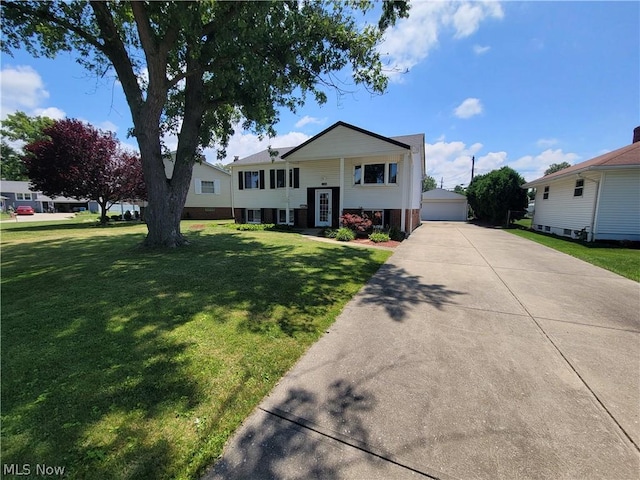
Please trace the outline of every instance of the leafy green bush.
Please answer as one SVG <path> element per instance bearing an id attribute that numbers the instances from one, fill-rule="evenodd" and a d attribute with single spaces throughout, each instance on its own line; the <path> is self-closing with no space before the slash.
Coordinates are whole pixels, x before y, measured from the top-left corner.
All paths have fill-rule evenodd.
<path id="1" fill-rule="evenodd" d="M 389 234 L 381 232 L 374 232 L 367 237 L 372 241 L 376 243 L 386 242 L 390 241 L 390 237 Z"/>
<path id="2" fill-rule="evenodd" d="M 256 231 L 273 230 L 276 226 L 273 224 L 256 224 L 244 223 L 240 224 L 230 223 L 225 225 L 228 229 L 229 228 L 240 231 Z"/>
<path id="3" fill-rule="evenodd" d="M 405 237 L 405 234 L 401 230 L 396 227 L 391 227 L 389 230 L 389 236 L 391 240 L 396 241 L 403 241 Z"/>
<path id="4" fill-rule="evenodd" d="M 350 229 L 345 227 L 341 227 L 343 228 L 338 229 L 335 236 L 336 240 L 343 241 L 351 241 L 355 239 L 355 233 Z"/>
<path id="5" fill-rule="evenodd" d="M 484 175 L 479 175 L 474 178 L 467 189 L 468 202 L 478 220 L 498 224 L 506 222 L 508 210 L 522 212 L 526 210 L 528 203 L 527 192 L 520 186 L 526 182 L 516 171 L 509 167 L 503 167 L 498 170 L 494 170 Z"/>
<path id="6" fill-rule="evenodd" d="M 326 237 L 327 238 L 336 238 L 336 237 L 338 230 L 336 229 L 326 228 L 328 229 L 325 229 L 321 232 L 322 236 Z"/>

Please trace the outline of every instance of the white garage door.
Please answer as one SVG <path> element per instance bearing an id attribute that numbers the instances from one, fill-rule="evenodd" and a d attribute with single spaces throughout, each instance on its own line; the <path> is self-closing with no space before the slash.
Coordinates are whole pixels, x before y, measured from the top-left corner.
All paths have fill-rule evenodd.
<path id="1" fill-rule="evenodd" d="M 460 221 L 467 221 L 467 213 L 466 202 L 427 202 L 422 204 L 421 215 L 422 220 Z"/>

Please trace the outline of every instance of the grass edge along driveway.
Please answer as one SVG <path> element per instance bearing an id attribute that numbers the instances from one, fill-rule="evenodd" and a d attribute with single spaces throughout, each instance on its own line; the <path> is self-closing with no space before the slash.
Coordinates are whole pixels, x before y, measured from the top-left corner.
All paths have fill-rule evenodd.
<path id="1" fill-rule="evenodd" d="M 63 468 L 67 478 L 196 478 L 220 455 L 226 439 L 313 342 L 331 325 L 346 303 L 389 256 L 391 252 L 310 241 L 296 234 L 272 232 L 238 232 L 212 223 L 184 222 L 182 228 L 193 242 L 189 247 L 166 251 L 144 251 L 138 247 L 145 234 L 144 224 L 96 227 L 92 224 L 13 224 L 2 227 L 2 464 L 29 465 L 33 475 L 37 465 Z"/>
<path id="2" fill-rule="evenodd" d="M 574 241 L 536 232 L 528 229 L 518 228 L 505 230 L 510 233 L 546 246 L 584 261 L 640 283 L 640 250 L 620 247 L 597 243 L 584 244 Z"/>

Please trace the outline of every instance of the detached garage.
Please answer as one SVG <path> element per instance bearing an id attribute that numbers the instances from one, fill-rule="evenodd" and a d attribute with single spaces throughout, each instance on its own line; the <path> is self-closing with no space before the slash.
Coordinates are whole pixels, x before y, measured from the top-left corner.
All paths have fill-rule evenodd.
<path id="1" fill-rule="evenodd" d="M 434 189 L 422 193 L 421 220 L 460 221 L 467 221 L 468 214 L 467 199 L 465 196 L 443 189 Z"/>

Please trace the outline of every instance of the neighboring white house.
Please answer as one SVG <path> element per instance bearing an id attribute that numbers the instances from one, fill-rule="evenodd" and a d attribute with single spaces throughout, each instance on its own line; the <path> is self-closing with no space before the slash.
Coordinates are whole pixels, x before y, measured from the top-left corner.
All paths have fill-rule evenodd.
<path id="1" fill-rule="evenodd" d="M 194 165 L 191 182 L 183 211 L 182 218 L 187 219 L 229 219 L 233 218 L 231 206 L 231 174 L 223 169 L 208 163 L 204 159 Z M 164 159 L 166 177 L 170 179 L 172 177 L 175 159 L 174 153 L 170 158 Z"/>
<path id="2" fill-rule="evenodd" d="M 443 189 L 437 188 L 422 193 L 422 200 L 421 219 L 429 221 L 467 221 L 468 217 L 468 212 L 467 197 L 463 195 Z"/>
<path id="3" fill-rule="evenodd" d="M 640 140 L 640 133 L 633 144 L 627 146 L 527 183 L 522 188 L 536 188 L 535 208 L 531 227 L 540 231 L 575 238 L 583 236 L 590 241 L 599 240 L 623 240 L 640 241 Z"/>
<path id="4" fill-rule="evenodd" d="M 274 148 L 232 162 L 232 198 L 235 220 L 239 223 L 276 223 L 307 227 L 339 227 L 339 217 L 344 213 L 364 213 L 373 218 L 375 223 L 396 228 L 409 233 L 420 224 L 421 183 L 425 164 L 424 134 L 390 137 L 385 137 L 343 122 L 338 122 L 296 147 Z"/>

